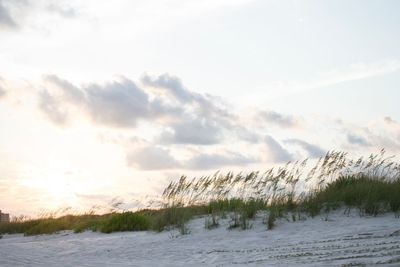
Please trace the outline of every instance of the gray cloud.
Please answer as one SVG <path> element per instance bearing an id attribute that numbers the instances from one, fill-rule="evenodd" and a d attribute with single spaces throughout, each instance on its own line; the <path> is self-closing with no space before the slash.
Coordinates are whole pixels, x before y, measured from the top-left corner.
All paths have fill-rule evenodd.
<path id="1" fill-rule="evenodd" d="M 67 101 L 70 101 L 78 103 L 84 101 L 85 97 L 85 96 L 84 92 L 68 81 L 60 78 L 58 76 L 54 75 L 44 75 L 43 78 L 46 82 L 50 83 L 56 86 L 63 91 L 64 95 L 65 96 Z"/>
<path id="2" fill-rule="evenodd" d="M 220 104 L 218 98 L 214 96 L 208 95 L 203 95 L 189 90 L 183 85 L 181 81 L 178 77 L 167 74 L 163 74 L 156 77 L 153 77 L 148 75 L 144 75 L 141 80 L 144 85 L 152 87 L 158 89 L 160 92 L 165 93 L 173 97 L 183 105 L 190 105 L 198 114 L 202 116 L 224 118 L 231 118 L 232 116 L 225 108 L 224 104 Z"/>
<path id="3" fill-rule="evenodd" d="M 75 8 L 71 7 L 67 1 L 56 0 L 52 1 L 44 1 L 22 0 L 0 0 L 0 28 L 9 29 L 16 29 L 23 28 L 29 19 L 27 20 L 25 19 L 37 15 L 41 16 L 41 17 L 50 15 L 55 14 L 63 18 L 74 18 L 78 16 L 78 12 Z"/>
<path id="4" fill-rule="evenodd" d="M 267 155 L 266 156 L 268 161 L 275 163 L 279 163 L 291 161 L 294 157 L 284 148 L 273 138 L 272 137 L 267 135 L 264 139 L 264 142 L 266 146 L 266 151 Z"/>
<path id="5" fill-rule="evenodd" d="M 138 118 L 148 117 L 149 113 L 151 112 L 149 98 L 147 94 L 140 89 L 130 80 L 125 79 L 122 81 L 109 83 L 104 86 L 93 84 L 85 89 L 87 96 L 87 106 L 89 113 L 94 121 L 98 123 L 121 127 L 135 126 Z"/>
<path id="6" fill-rule="evenodd" d="M 236 118 L 225 109 L 223 104 L 215 97 L 195 93 L 186 89 L 177 77 L 165 74 L 155 78 L 146 75 L 142 79 L 143 83 L 167 92 L 167 94 L 159 93 L 139 87 L 132 81 L 126 78 L 104 84 L 91 84 L 78 87 L 69 82 L 54 75 L 47 75 L 42 78 L 46 83 L 56 89 L 53 95 L 49 93 L 39 95 L 42 112 L 47 113 L 48 118 L 53 118 L 57 105 L 59 111 L 66 111 L 57 113 L 66 119 L 70 108 L 77 108 L 87 114 L 95 123 L 115 127 L 136 127 L 138 120 L 143 120 L 161 123 L 165 127 L 156 139 L 163 144 L 181 144 L 210 145 L 220 143 L 227 132 L 249 142 L 254 142 L 257 137 L 242 127 L 237 125 Z M 54 117 L 51 121 L 60 123 Z M 48 102 L 48 106 L 42 105 Z M 54 108 L 49 108 L 50 104 Z"/>
<path id="7" fill-rule="evenodd" d="M 303 140 L 297 139 L 288 139 L 284 141 L 285 143 L 297 145 L 299 146 L 307 152 L 309 157 L 313 158 L 317 158 L 326 154 L 326 151 L 319 147 L 319 146 L 311 144 Z"/>
<path id="8" fill-rule="evenodd" d="M 238 139 L 242 141 L 245 141 L 249 143 L 253 143 L 254 144 L 259 142 L 261 138 L 260 137 L 257 133 L 253 132 L 246 128 L 241 126 L 236 126 L 235 129 L 234 129 Z"/>
<path id="9" fill-rule="evenodd" d="M 339 126 L 340 132 L 343 138 L 343 149 L 347 150 L 351 149 L 352 150 L 366 151 L 372 149 L 376 149 L 376 150 L 384 148 L 391 153 L 398 153 L 400 150 L 400 125 L 390 117 L 382 117 L 369 122 L 367 127 L 348 123 L 344 121 L 336 124 Z"/>
<path id="10" fill-rule="evenodd" d="M 176 160 L 169 149 L 168 149 L 152 145 L 146 145 L 148 146 L 140 147 L 127 153 L 126 161 L 128 166 L 137 168 L 143 170 L 153 170 L 184 169 L 214 169 L 226 166 L 241 166 L 252 163 L 257 162 L 257 159 L 247 157 L 237 153 L 231 152 L 221 153 L 212 153 L 208 154 L 197 151 L 195 155 L 185 160 Z"/>
<path id="11" fill-rule="evenodd" d="M 185 167 L 191 169 L 215 169 L 226 166 L 241 166 L 256 162 L 256 160 L 251 158 L 246 157 L 240 154 L 235 153 L 231 153 L 226 155 L 216 154 L 199 154 L 195 156 L 189 160 L 185 163 Z"/>
<path id="12" fill-rule="evenodd" d="M 0 27 L 9 28 L 17 28 L 17 24 L 16 23 L 12 17 L 9 10 L 4 6 L 4 2 L 1 0 L 0 1 Z"/>
<path id="13" fill-rule="evenodd" d="M 188 90 L 182 83 L 178 77 L 167 74 L 163 74 L 155 77 L 144 75 L 141 80 L 144 85 L 157 89 L 159 93 L 164 94 L 172 98 L 185 108 L 186 113 L 182 114 L 180 120 L 169 125 L 168 129 L 161 134 L 158 139 L 161 143 L 180 144 L 185 144 L 208 145 L 219 143 L 222 139 L 224 132 L 231 130 L 235 127 L 233 121 L 235 117 L 225 109 L 225 105 L 220 103 L 219 99 L 212 96 L 199 94 Z"/>
<path id="14" fill-rule="evenodd" d="M 3 89 L 1 85 L 0 86 L 0 99 L 6 95 L 6 91 Z"/>
<path id="15" fill-rule="evenodd" d="M 385 148 L 389 152 L 394 153 L 398 153 L 400 150 L 400 125 L 396 121 L 389 117 L 385 117 L 378 120 L 373 121 L 371 125 L 367 127 L 361 127 L 354 125 L 342 124 L 342 132 L 344 135 L 346 143 L 344 144 L 346 149 L 360 149 L 360 150 L 373 148 L 378 149 Z"/>
<path id="16" fill-rule="evenodd" d="M 57 125 L 64 125 L 68 122 L 69 118 L 69 109 L 72 104 L 79 107 L 86 101 L 86 97 L 84 92 L 66 80 L 61 79 L 54 75 L 46 75 L 42 77 L 47 83 L 52 85 L 56 87 L 62 94 L 55 95 L 51 94 L 48 90 L 44 90 L 39 93 L 39 109 L 47 116 L 49 120 Z"/>
<path id="17" fill-rule="evenodd" d="M 362 139 L 360 140 L 356 140 L 354 144 L 366 147 L 374 146 L 380 148 L 384 148 L 388 151 L 396 152 L 400 151 L 400 144 L 398 136 L 399 135 L 394 132 L 386 131 L 384 133 L 380 132 L 374 132 L 367 128 L 368 129 L 363 129 L 366 138 L 356 136 Z M 393 120 L 392 123 L 396 123 Z M 394 124 L 390 126 L 395 126 L 395 124 Z"/>
<path id="18" fill-rule="evenodd" d="M 182 113 L 181 108 L 168 105 L 162 99 L 156 98 L 150 99 L 150 97 L 144 90 L 140 88 L 132 81 L 125 78 L 102 85 L 98 84 L 92 84 L 79 88 L 68 81 L 60 78 L 54 75 L 46 75 L 44 80 L 58 89 L 58 93 L 61 92 L 62 97 L 58 99 L 58 106 L 68 109 L 68 105 L 80 108 L 85 111 L 95 123 L 105 125 L 116 127 L 135 127 L 139 119 L 158 119 L 170 117 L 176 117 Z M 40 94 L 39 98 L 47 98 L 40 101 L 44 102 L 48 102 L 50 94 L 46 95 Z M 42 108 L 43 113 L 52 112 L 52 110 Z M 55 102 L 56 98 L 51 98 Z"/>
<path id="19" fill-rule="evenodd" d="M 10 84 L 6 83 L 8 82 L 0 76 L 0 99 L 1 99 L 5 98 L 8 94 L 12 92 L 12 91 Z"/>
<path id="20" fill-rule="evenodd" d="M 234 138 L 239 140 L 254 144 L 259 142 L 260 140 L 259 136 L 255 133 L 239 125 L 234 125 L 234 123 L 221 121 L 207 118 L 208 117 L 195 117 L 191 119 L 186 118 L 179 122 L 170 124 L 167 129 L 158 137 L 157 141 L 164 144 L 182 144 L 205 145 L 211 145 L 220 143 L 229 135 L 233 135 Z"/>
<path id="21" fill-rule="evenodd" d="M 48 91 L 44 90 L 40 92 L 39 97 L 39 107 L 42 112 L 47 116 L 49 120 L 58 125 L 65 125 L 67 122 L 68 118 L 68 114 L 66 110 L 62 108 L 59 104 L 59 102 L 54 96 L 50 95 Z"/>
<path id="22" fill-rule="evenodd" d="M 398 123 L 389 116 L 387 116 L 383 118 L 383 121 L 388 124 L 396 124 Z"/>
<path id="23" fill-rule="evenodd" d="M 170 131 L 164 131 L 159 138 L 159 141 L 164 143 L 181 144 L 186 144 L 209 145 L 219 143 L 222 137 L 222 130 L 220 125 L 216 122 L 205 118 L 201 119 L 196 118 L 192 120 L 189 119 L 170 125 Z"/>
<path id="24" fill-rule="evenodd" d="M 142 170 L 153 170 L 168 169 L 172 169 L 180 167 L 181 165 L 170 153 L 170 151 L 162 148 L 149 146 L 149 147 L 140 148 L 135 150 L 128 153 L 126 159 L 128 166 L 132 166 L 138 168 Z"/>
<path id="25" fill-rule="evenodd" d="M 291 115 L 286 115 L 278 113 L 274 111 L 262 111 L 258 114 L 263 120 L 271 124 L 272 125 L 276 125 L 283 128 L 294 128 L 300 126 L 300 120 L 297 118 Z"/>
<path id="26" fill-rule="evenodd" d="M 257 133 L 242 126 L 236 116 L 227 111 L 226 106 L 215 97 L 195 93 L 186 89 L 177 77 L 164 74 L 154 78 L 146 75 L 141 79 L 143 83 L 156 89 L 155 91 L 140 87 L 131 80 L 124 78 L 104 84 L 94 83 L 78 87 L 68 81 L 53 75 L 44 76 L 43 80 L 56 89 L 53 96 L 49 91 L 40 94 L 40 108 L 52 121 L 58 124 L 66 123 L 71 108 L 77 108 L 81 111 L 85 112 L 92 121 L 98 124 L 114 127 L 136 127 L 139 120 L 159 123 L 164 127 L 155 140 L 161 144 L 177 144 L 210 145 L 217 144 L 232 137 L 237 140 L 253 143 L 258 143 L 261 139 Z M 293 125 L 297 122 L 289 116 L 285 116 L 269 111 L 265 116 L 275 119 L 279 124 Z M 285 151 L 281 146 L 270 141 L 271 149 L 278 154 L 273 157 L 275 161 L 290 158 L 288 153 L 278 153 Z"/>
<path id="27" fill-rule="evenodd" d="M 355 134 L 349 133 L 347 135 L 347 141 L 351 144 L 353 145 L 368 146 L 370 145 L 368 141 L 363 137 Z"/>
<path id="28" fill-rule="evenodd" d="M 157 77 L 153 77 L 146 74 L 140 79 L 144 85 L 156 88 L 165 90 L 165 92 L 173 96 L 177 99 L 182 102 L 189 102 L 194 101 L 197 97 L 200 98 L 202 97 L 188 91 L 183 85 L 181 81 L 178 77 L 167 74 L 163 74 Z"/>

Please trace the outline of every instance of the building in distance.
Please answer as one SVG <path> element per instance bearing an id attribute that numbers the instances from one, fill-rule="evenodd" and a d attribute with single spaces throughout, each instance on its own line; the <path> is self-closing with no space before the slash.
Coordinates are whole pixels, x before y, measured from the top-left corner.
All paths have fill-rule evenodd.
<path id="1" fill-rule="evenodd" d="M 1 209 L 0 211 L 0 223 L 6 222 L 10 222 L 10 215 L 6 213 L 2 213 Z"/>

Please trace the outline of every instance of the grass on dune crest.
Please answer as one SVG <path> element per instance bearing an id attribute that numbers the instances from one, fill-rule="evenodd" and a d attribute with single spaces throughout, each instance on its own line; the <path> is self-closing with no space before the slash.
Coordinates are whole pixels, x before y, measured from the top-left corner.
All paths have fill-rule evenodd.
<path id="1" fill-rule="evenodd" d="M 112 213 L 103 215 L 86 214 L 82 215 L 70 215 L 13 222 L 0 224 L 0 234 L 11 233 L 23 233 L 27 235 L 48 234 L 66 230 L 80 232 L 88 230 L 109 233 L 119 231 L 142 231 L 146 230 L 161 231 L 175 227 L 182 235 L 190 232 L 186 225 L 187 221 L 197 215 L 205 215 L 205 229 L 212 229 L 218 227 L 220 218 L 230 219 L 229 229 L 246 229 L 251 228 L 250 220 L 254 218 L 259 211 L 264 211 L 266 228 L 271 229 L 275 226 L 275 220 L 282 217 L 291 218 L 293 221 L 303 219 L 305 215 L 314 216 L 341 207 L 355 208 L 359 209 L 361 215 L 377 215 L 384 212 L 394 212 L 398 215 L 400 211 L 400 165 L 392 161 L 392 157 L 386 157 L 383 149 L 379 154 L 355 160 L 347 159 L 346 153 L 333 151 L 320 158 L 315 165 L 311 167 L 307 166 L 307 160 L 289 163 L 282 167 L 273 168 L 263 173 L 257 172 L 252 172 L 245 175 L 241 173 L 216 174 L 189 180 L 184 176 L 169 185 L 163 193 L 165 207 L 155 210 L 143 210 L 135 212 Z"/>
<path id="2" fill-rule="evenodd" d="M 117 231 L 139 231 L 148 230 L 150 226 L 151 221 L 149 217 L 145 215 L 139 213 L 127 212 L 122 213 L 118 213 L 114 214 L 105 220 L 100 224 L 99 230 L 104 233 L 109 233 Z"/>
<path id="3" fill-rule="evenodd" d="M 371 215 L 377 215 L 382 212 L 388 211 L 399 212 L 400 208 L 400 180 L 387 181 L 379 177 L 357 176 L 345 176 L 339 178 L 331 183 L 325 188 L 312 194 L 299 204 L 306 211 L 311 215 L 318 214 L 322 208 L 338 207 L 340 206 L 355 207 L 359 208 L 360 212 Z"/>
<path id="4" fill-rule="evenodd" d="M 16 233 L 23 233 L 26 235 L 35 235 L 51 233 L 58 232 L 64 230 L 69 230 L 73 229 L 79 232 L 84 229 L 92 229 L 97 230 L 94 227 L 98 225 L 104 218 L 103 216 L 95 215 L 68 215 L 55 218 L 50 217 L 48 218 L 32 219 L 24 221 L 13 221 L 9 223 L 0 223 L 0 233 L 4 234 L 7 233 L 11 234 Z"/>

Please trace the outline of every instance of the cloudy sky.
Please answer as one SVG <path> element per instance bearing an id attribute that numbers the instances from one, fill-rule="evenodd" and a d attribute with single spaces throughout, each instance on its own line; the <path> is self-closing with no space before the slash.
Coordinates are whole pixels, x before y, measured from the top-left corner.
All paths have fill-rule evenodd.
<path id="1" fill-rule="evenodd" d="M 170 180 L 186 173 L 191 176 L 209 174 L 219 170 L 262 170 L 272 165 L 307 157 L 315 158 L 332 149 L 347 151 L 353 155 L 368 154 L 384 147 L 391 155 L 400 153 L 400 30 L 400 1 L 340 0 L 189 0 L 105 1 L 0 0 L 0 209 L 16 214 L 36 214 L 41 211 L 69 207 L 86 210 L 93 205 L 104 205 L 117 197 L 132 208 L 139 199 L 159 193 Z"/>

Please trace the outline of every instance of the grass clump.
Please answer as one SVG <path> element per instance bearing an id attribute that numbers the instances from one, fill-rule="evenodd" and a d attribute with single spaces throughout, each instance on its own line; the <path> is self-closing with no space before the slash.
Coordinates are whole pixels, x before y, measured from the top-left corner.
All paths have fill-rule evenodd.
<path id="1" fill-rule="evenodd" d="M 88 230 L 96 231 L 103 220 L 105 216 L 93 215 L 67 215 L 56 218 L 51 217 L 35 219 L 30 219 L 22 221 L 20 220 L 14 221 L 7 223 L 0 223 L 0 234 L 7 234 L 22 233 L 25 235 L 32 235 L 51 234 L 66 230 L 74 230 L 74 232 L 80 232 Z"/>
<path id="2" fill-rule="evenodd" d="M 99 229 L 101 232 L 106 233 L 126 231 L 140 231 L 149 230 L 151 223 L 150 219 L 145 215 L 137 213 L 129 212 L 125 212 L 121 213 L 116 213 L 111 215 L 106 219 L 102 223 Z"/>
<path id="3" fill-rule="evenodd" d="M 98 218 L 94 217 L 91 217 L 93 218 L 87 220 L 83 220 L 76 224 L 72 229 L 74 232 L 75 233 L 80 233 L 86 231 L 90 231 L 94 232 L 98 231 L 100 227 L 106 219 L 106 217 L 104 216 L 99 216 Z"/>
<path id="4" fill-rule="evenodd" d="M 32 227 L 28 229 L 23 233 L 26 235 L 36 235 L 45 234 L 56 233 L 68 229 L 68 223 L 64 220 L 52 219 L 48 219 L 46 220 L 42 220 Z"/>
<path id="5" fill-rule="evenodd" d="M 185 233 L 187 232 L 185 229 L 185 223 L 188 221 L 198 212 L 195 207 L 188 207 L 170 206 L 172 207 L 167 207 L 161 210 L 153 215 L 153 220 L 151 228 L 153 230 L 160 232 L 166 229 L 170 229 L 170 227 L 177 227 Z"/>
<path id="6" fill-rule="evenodd" d="M 264 200 L 258 199 L 248 199 L 250 200 L 243 201 L 241 206 L 240 207 L 240 212 L 242 216 L 248 219 L 254 219 L 258 211 L 266 209 L 267 206 L 266 205 Z"/>
<path id="7" fill-rule="evenodd" d="M 210 230 L 218 227 L 219 225 L 219 217 L 215 214 L 211 214 L 211 216 L 205 217 L 205 229 L 206 229 Z"/>
<path id="8" fill-rule="evenodd" d="M 90 227 L 85 227 L 85 225 L 89 225 L 89 221 L 93 223 L 98 222 L 101 216 L 95 215 L 81 215 L 77 216 L 73 215 L 66 215 L 58 218 L 49 217 L 32 220 L 20 221 L 15 221 L 7 223 L 0 223 L 0 234 L 5 234 L 22 233 L 25 235 L 31 235 L 50 234 L 59 232 L 65 230 L 76 230 L 76 232 L 81 232 L 77 229 L 86 230 Z"/>
<path id="9" fill-rule="evenodd" d="M 252 226 L 250 223 L 249 218 L 244 215 L 243 213 L 235 212 L 231 214 L 230 219 L 231 219 L 229 223 L 228 229 L 231 230 L 237 228 L 241 229 L 242 230 L 250 229 Z"/>
<path id="10" fill-rule="evenodd" d="M 142 231 L 149 230 L 162 231 L 171 227 L 177 227 L 182 234 L 187 234 L 191 231 L 186 227 L 186 222 L 195 214 L 202 214 L 206 207 L 170 207 L 159 210 L 149 210 L 133 212 L 114 213 L 102 215 L 68 215 L 57 218 L 50 217 L 23 221 L 15 221 L 7 223 L 0 223 L 0 234 L 7 234 L 22 233 L 25 235 L 32 235 L 51 234 L 66 230 L 72 230 L 76 233 L 87 231 L 97 231 L 105 233 L 128 231 Z"/>
<path id="11" fill-rule="evenodd" d="M 40 221 L 38 220 L 28 220 L 30 221 L 18 222 L 14 222 L 0 223 L 0 234 L 9 234 L 24 233 L 26 232 L 33 227 L 37 225 Z"/>
<path id="12" fill-rule="evenodd" d="M 361 213 L 375 216 L 382 212 L 388 211 L 399 212 L 400 208 L 400 180 L 396 180 L 390 181 L 386 180 L 381 177 L 370 177 L 363 175 L 358 176 L 346 176 L 340 177 L 336 180 L 328 184 L 325 188 L 310 195 L 303 203 L 306 211 L 313 215 L 318 213 L 324 207 L 327 209 L 336 208 L 343 205 L 350 207 L 355 207 L 359 209 Z"/>

